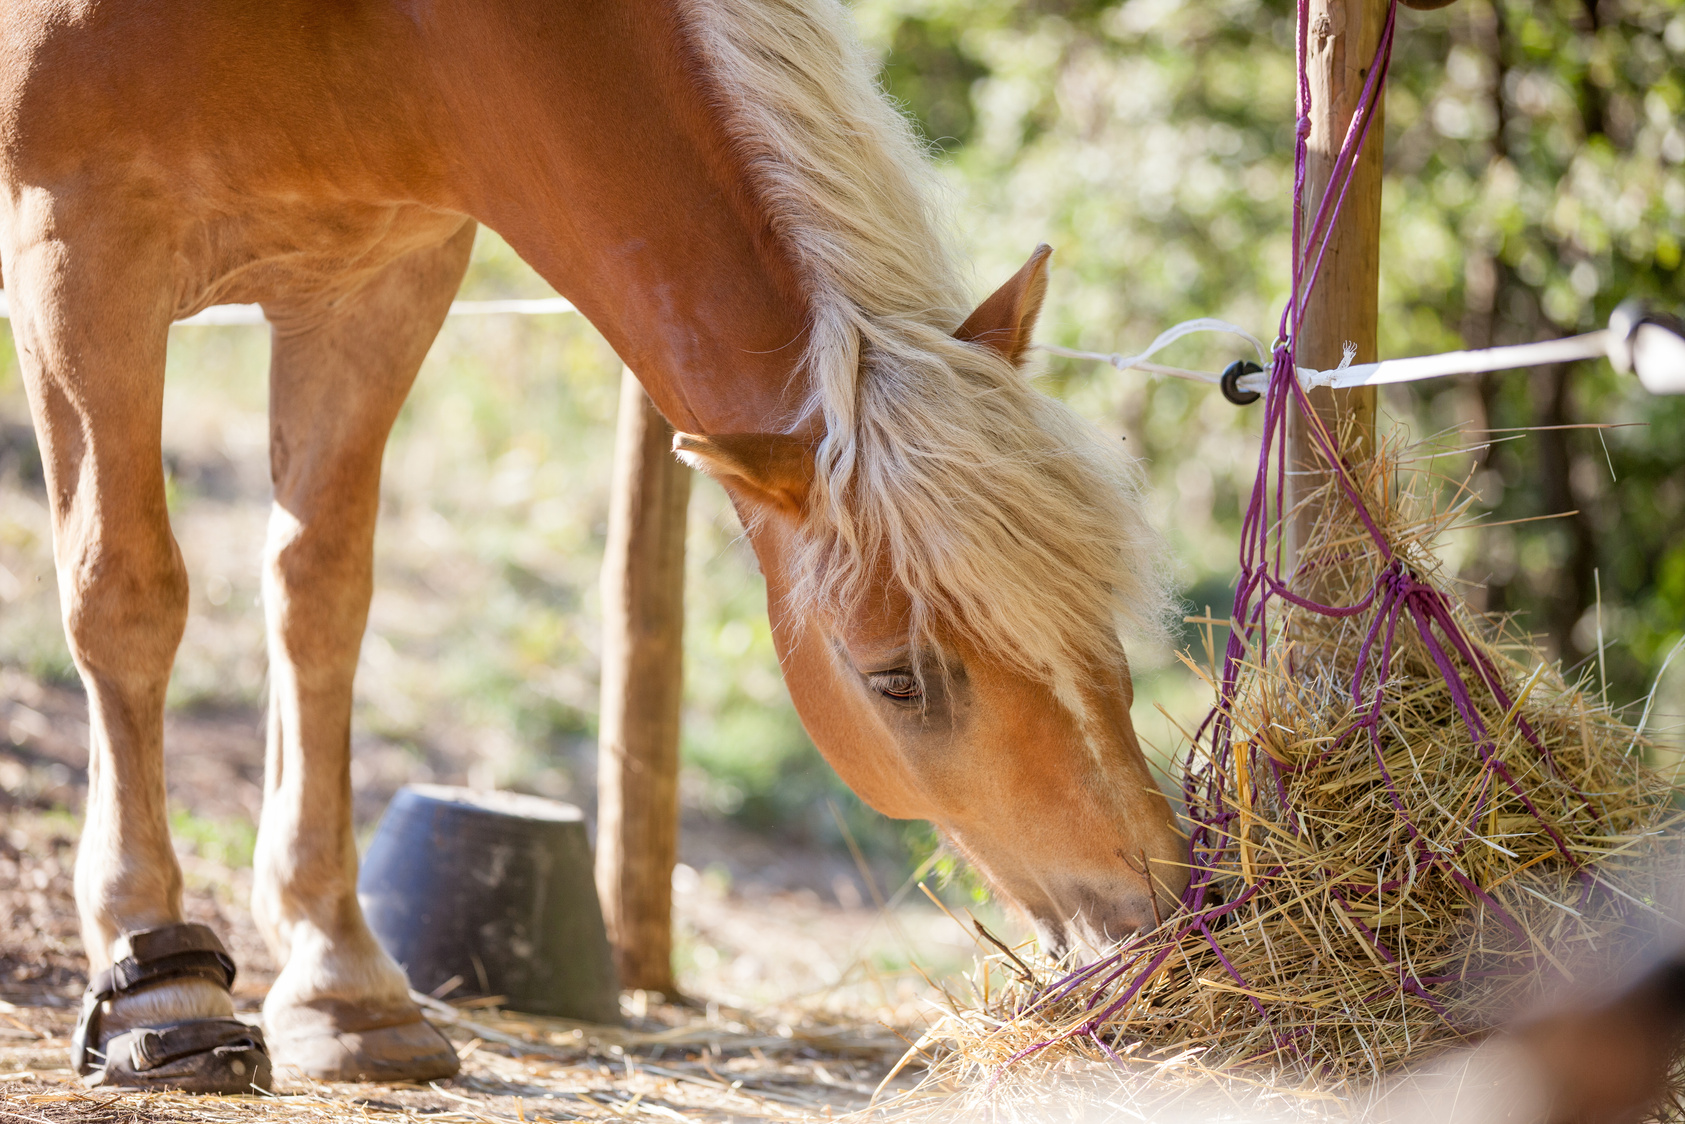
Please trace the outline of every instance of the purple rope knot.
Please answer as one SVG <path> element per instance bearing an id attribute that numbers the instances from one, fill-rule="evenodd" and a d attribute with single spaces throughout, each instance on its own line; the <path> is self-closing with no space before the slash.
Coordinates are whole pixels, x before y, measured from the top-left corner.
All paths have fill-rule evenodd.
<path id="1" fill-rule="evenodd" d="M 1296 136 L 1302 138 L 1308 138 L 1312 130 L 1312 124 L 1308 115 L 1298 117 L 1296 124 Z"/>

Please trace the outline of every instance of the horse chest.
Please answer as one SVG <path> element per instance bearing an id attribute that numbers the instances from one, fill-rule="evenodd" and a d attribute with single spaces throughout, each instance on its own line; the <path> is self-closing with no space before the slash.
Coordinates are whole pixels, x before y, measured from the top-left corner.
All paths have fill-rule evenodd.
<path id="1" fill-rule="evenodd" d="M 237 212 L 207 207 L 207 213 L 190 218 L 176 237 L 175 317 L 186 317 L 213 303 L 262 303 L 276 322 L 305 321 L 330 310 L 377 273 L 405 254 L 443 242 L 463 226 L 464 216 L 411 204 L 365 204 L 340 201 L 307 203 L 246 198 Z"/>

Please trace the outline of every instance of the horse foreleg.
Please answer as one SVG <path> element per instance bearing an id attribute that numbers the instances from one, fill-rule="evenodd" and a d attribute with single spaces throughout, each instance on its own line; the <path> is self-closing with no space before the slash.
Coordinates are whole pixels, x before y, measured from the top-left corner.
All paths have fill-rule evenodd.
<path id="1" fill-rule="evenodd" d="M 350 736 L 354 673 L 368 613 L 382 453 L 389 430 L 458 287 L 472 245 L 474 224 L 466 223 L 443 244 L 399 257 L 332 310 L 271 310 L 277 319 L 271 371 L 271 452 L 274 498 L 264 569 L 271 684 L 265 799 L 255 859 L 254 915 L 283 968 L 265 1003 L 265 1022 L 276 1063 L 324 1080 L 420 1080 L 456 1072 L 457 1056 L 409 1000 L 404 974 L 372 938 L 356 898 L 357 858 L 352 831 Z"/>
<path id="2" fill-rule="evenodd" d="M 55 561 L 67 642 L 86 689 L 89 708 L 88 795 L 75 872 L 75 895 L 92 982 L 78 1029 L 77 1069 L 111 1083 L 240 1091 L 261 1078 L 253 1043 L 241 1048 L 238 1070 L 205 1047 L 186 1063 L 139 1066 L 112 1040 L 137 1028 L 169 1026 L 231 1016 L 226 959 L 207 929 L 181 925 L 182 878 L 169 838 L 162 746 L 165 693 L 188 613 L 188 581 L 169 523 L 159 447 L 169 319 L 169 249 L 148 236 L 159 225 L 108 197 L 90 203 L 73 194 L 22 192 L 5 218 L 4 264 L 17 350 L 41 447 L 53 524 Z M 195 1025 L 193 1037 L 244 1035 L 241 1023 Z"/>

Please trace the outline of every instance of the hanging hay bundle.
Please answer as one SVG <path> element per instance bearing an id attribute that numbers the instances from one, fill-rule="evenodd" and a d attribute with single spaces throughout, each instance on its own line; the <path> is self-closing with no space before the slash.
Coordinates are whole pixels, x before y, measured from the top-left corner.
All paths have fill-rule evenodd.
<path id="1" fill-rule="evenodd" d="M 1268 1071 L 1274 1080 L 1330 1087 L 1376 1076 L 1483 1033 L 1542 986 L 1558 985 L 1593 956 L 1606 967 L 1636 953 L 1659 920 L 1679 789 L 1643 763 L 1644 743 L 1584 682 L 1570 683 L 1527 642 L 1448 595 L 1431 546 L 1438 533 L 1466 516 L 1470 496 L 1435 509 L 1424 472 L 1401 484 L 1396 450 L 1340 471 L 1307 507 L 1318 512 L 1290 583 L 1271 575 L 1268 563 L 1243 571 L 1239 635 L 1222 670 L 1210 672 L 1219 702 L 1193 740 L 1185 779 L 1193 881 L 1178 913 L 1080 969 L 996 959 L 1005 983 L 974 1008 L 957 1007 L 927 1038 L 948 1048 L 936 1077 L 981 1079 L 982 1087 L 1035 1076 L 1062 1062 L 1198 1058 L 1200 1066 Z M 1246 616 L 1248 575 L 1274 608 Z"/>

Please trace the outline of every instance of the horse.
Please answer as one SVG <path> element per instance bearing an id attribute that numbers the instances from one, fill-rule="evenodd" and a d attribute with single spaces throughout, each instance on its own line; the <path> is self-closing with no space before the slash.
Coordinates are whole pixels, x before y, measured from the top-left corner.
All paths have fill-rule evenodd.
<path id="1" fill-rule="evenodd" d="M 1047 286 L 1047 248 L 973 309 L 945 227 L 925 150 L 874 82 L 874 67 L 837 0 L 274 0 L 270 1 L 13 0 L 0 16 L 0 267 L 49 491 L 64 630 L 90 704 L 89 788 L 74 885 L 91 979 L 71 1053 L 87 1083 L 227 1092 L 265 1086 L 280 1065 L 320 1080 L 424 1080 L 456 1071 L 456 1055 L 409 998 L 404 972 L 377 946 L 358 909 L 349 763 L 353 676 L 368 610 L 383 443 L 465 271 L 477 223 L 495 230 L 603 333 L 677 431 L 676 454 L 725 485 L 757 556 L 787 687 L 815 744 L 853 790 L 886 816 L 930 820 L 1054 950 L 1105 943 L 1154 924 L 1186 886 L 1187 848 L 1138 748 L 1123 635 L 1159 628 L 1170 599 L 1161 543 L 1145 518 L 1138 468 L 1119 446 L 1031 385 L 1022 367 Z M 167 828 L 161 742 L 165 690 L 188 610 L 188 578 L 170 529 L 159 453 L 168 326 L 216 302 L 261 303 L 271 327 L 270 449 L 273 495 L 262 573 L 269 667 L 266 774 L 250 909 L 281 968 L 255 1027 L 231 1017 L 232 960 L 209 928 L 182 923 L 180 875 Z"/>

